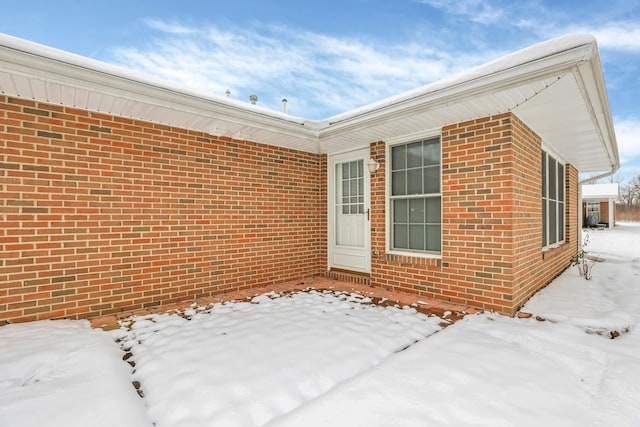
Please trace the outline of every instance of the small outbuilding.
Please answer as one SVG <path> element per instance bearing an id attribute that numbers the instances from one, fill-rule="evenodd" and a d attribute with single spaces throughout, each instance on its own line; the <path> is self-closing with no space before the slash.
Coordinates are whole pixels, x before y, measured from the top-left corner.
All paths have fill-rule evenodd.
<path id="1" fill-rule="evenodd" d="M 591 184 L 582 186 L 582 200 L 583 222 L 583 227 L 613 228 L 615 225 L 615 203 L 619 194 L 619 186 L 616 182 L 609 184 Z"/>

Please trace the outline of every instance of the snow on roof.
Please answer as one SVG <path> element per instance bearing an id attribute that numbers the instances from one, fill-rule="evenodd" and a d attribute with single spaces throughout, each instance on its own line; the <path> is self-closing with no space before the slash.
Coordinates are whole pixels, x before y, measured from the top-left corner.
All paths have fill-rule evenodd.
<path id="1" fill-rule="evenodd" d="M 596 49 L 596 39 L 590 34 L 570 34 L 542 42 L 507 55 L 474 68 L 420 87 L 402 93 L 329 118 L 328 122 L 333 123 L 351 118 L 371 111 L 380 109 L 418 97 L 437 92 L 441 90 L 461 85 L 491 75 L 504 72 L 513 68 L 534 62 L 577 47 L 588 46 L 592 48 L 588 51 L 583 60 Z"/>
<path id="2" fill-rule="evenodd" d="M 615 183 L 609 184 L 598 184 L 582 185 L 582 199 L 593 198 L 617 198 L 619 193 L 619 184 Z"/>
<path id="3" fill-rule="evenodd" d="M 124 67 L 104 62 L 26 40 L 0 33 L 0 46 L 5 46 L 18 51 L 70 65 L 83 69 L 89 70 L 120 79 L 181 93 L 238 108 L 244 109 L 279 118 L 301 123 L 305 120 L 281 112 L 238 100 L 227 96 L 198 92 L 186 85 L 166 80 Z"/>

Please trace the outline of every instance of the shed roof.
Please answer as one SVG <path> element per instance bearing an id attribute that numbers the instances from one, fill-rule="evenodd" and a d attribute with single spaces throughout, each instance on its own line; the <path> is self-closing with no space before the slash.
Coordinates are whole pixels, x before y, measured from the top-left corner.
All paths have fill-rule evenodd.
<path id="1" fill-rule="evenodd" d="M 0 92 L 7 95 L 149 121 L 189 129 L 316 153 L 332 153 L 365 146 L 372 142 L 391 139 L 468 120 L 512 111 L 538 134 L 561 157 L 582 172 L 614 171 L 619 165 L 618 152 L 596 40 L 591 35 L 568 35 L 529 47 L 468 71 L 324 120 L 307 120 L 221 96 L 204 94 L 129 70 L 13 37 L 0 33 Z"/>
<path id="2" fill-rule="evenodd" d="M 598 184 L 582 185 L 582 199 L 614 199 L 618 197 L 619 191 L 619 185 L 616 183 L 612 183 L 610 184 Z"/>

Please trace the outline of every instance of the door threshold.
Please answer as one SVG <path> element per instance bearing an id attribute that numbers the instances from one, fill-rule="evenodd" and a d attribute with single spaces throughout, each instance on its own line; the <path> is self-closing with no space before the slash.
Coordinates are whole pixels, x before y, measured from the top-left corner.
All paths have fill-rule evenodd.
<path id="1" fill-rule="evenodd" d="M 325 273 L 325 277 L 335 280 L 351 283 L 369 286 L 371 285 L 371 278 L 369 273 L 358 272 L 340 269 L 333 268 Z"/>

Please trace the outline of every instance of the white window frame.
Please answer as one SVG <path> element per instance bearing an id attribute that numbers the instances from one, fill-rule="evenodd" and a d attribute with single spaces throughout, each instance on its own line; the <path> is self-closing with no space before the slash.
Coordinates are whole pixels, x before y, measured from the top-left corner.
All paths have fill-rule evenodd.
<path id="1" fill-rule="evenodd" d="M 385 191 L 385 210 L 386 214 L 385 223 L 386 248 L 388 254 L 419 258 L 438 259 L 442 259 L 442 248 L 443 244 L 442 233 L 443 215 L 442 198 L 442 134 L 440 129 L 431 129 L 431 130 L 419 132 L 391 139 L 385 141 L 386 147 L 385 155 L 387 166 L 385 169 L 386 176 L 385 177 L 386 186 Z M 395 249 L 392 248 L 392 196 L 392 184 L 391 179 L 392 175 L 391 158 L 391 151 L 394 146 L 431 139 L 440 138 L 440 194 L 441 230 L 440 239 L 441 245 L 440 252 L 415 251 Z M 430 195 L 436 196 L 436 192 Z"/>
<path id="2" fill-rule="evenodd" d="M 542 170 L 543 165 L 541 164 L 541 180 L 546 180 L 546 194 L 541 187 L 541 201 L 547 213 L 547 218 L 542 217 L 543 223 L 543 241 L 542 250 L 544 251 L 558 247 L 566 242 L 567 224 L 567 193 L 566 189 L 567 173 L 566 161 L 556 153 L 549 147 L 544 144 L 542 146 L 542 152 L 546 157 L 545 163 L 546 171 Z M 562 210 L 556 208 L 556 242 L 549 244 L 550 226 L 548 208 L 549 201 L 555 201 L 557 204 L 562 202 Z M 551 200 L 549 191 L 550 187 L 549 160 L 550 156 L 556 163 L 556 198 Z M 557 165 L 562 165 L 563 169 L 563 181 L 560 183 L 558 179 L 558 170 Z M 559 201 L 559 195 L 558 190 L 562 187 L 563 200 Z M 559 224 L 560 216 L 562 216 L 562 235 L 560 235 L 560 229 Z M 545 182 L 541 182 L 544 187 Z"/>

